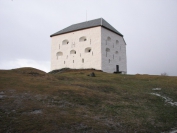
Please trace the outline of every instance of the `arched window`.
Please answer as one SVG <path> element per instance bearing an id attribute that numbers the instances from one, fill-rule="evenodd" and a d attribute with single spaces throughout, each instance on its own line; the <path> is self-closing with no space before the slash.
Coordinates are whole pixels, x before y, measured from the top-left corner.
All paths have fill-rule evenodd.
<path id="1" fill-rule="evenodd" d="M 111 51 L 110 50 L 109 48 L 106 48 L 106 56 L 107 58 L 107 53 Z"/>
<path id="2" fill-rule="evenodd" d="M 80 37 L 79 42 L 83 42 L 88 40 L 87 39 L 84 35 L 83 37 Z"/>
<path id="3" fill-rule="evenodd" d="M 75 50 L 71 50 L 70 53 L 71 54 L 76 54 L 76 51 Z"/>
<path id="4" fill-rule="evenodd" d="M 119 42 L 120 41 L 116 40 L 116 44 L 119 44 Z"/>
<path id="5" fill-rule="evenodd" d="M 110 49 L 108 48 L 106 48 L 106 52 L 110 52 Z"/>
<path id="6" fill-rule="evenodd" d="M 91 48 L 89 47 L 87 48 L 85 48 L 85 53 L 90 53 L 91 52 Z"/>
<path id="7" fill-rule="evenodd" d="M 111 41 L 111 39 L 108 35 L 107 40 L 107 41 Z"/>
<path id="8" fill-rule="evenodd" d="M 56 56 L 62 56 L 64 54 L 62 52 L 58 52 L 57 51 Z"/>
<path id="9" fill-rule="evenodd" d="M 63 56 L 63 53 L 61 52 L 57 52 L 56 54 L 57 58 L 57 60 L 59 56 Z"/>
<path id="10" fill-rule="evenodd" d="M 66 38 L 65 40 L 63 40 L 62 44 L 65 45 L 69 44 L 69 42 Z"/>
<path id="11" fill-rule="evenodd" d="M 115 54 L 118 54 L 118 51 L 116 51 Z"/>

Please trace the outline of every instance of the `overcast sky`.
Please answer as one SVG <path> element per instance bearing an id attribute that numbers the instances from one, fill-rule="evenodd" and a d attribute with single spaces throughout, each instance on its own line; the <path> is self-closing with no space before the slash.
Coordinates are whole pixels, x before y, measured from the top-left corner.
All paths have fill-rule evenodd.
<path id="1" fill-rule="evenodd" d="M 46 71 L 50 71 L 50 50 L 51 40 L 50 35 L 73 24 L 86 21 L 86 9 L 87 11 L 87 19 L 90 20 L 98 18 L 103 18 L 121 33 L 122 33 L 127 44 L 127 68 L 128 74 L 148 74 L 159 75 L 165 72 L 169 75 L 173 76 L 177 76 L 177 0 L 0 0 L 0 69 L 9 69 L 28 66 L 37 68 Z"/>

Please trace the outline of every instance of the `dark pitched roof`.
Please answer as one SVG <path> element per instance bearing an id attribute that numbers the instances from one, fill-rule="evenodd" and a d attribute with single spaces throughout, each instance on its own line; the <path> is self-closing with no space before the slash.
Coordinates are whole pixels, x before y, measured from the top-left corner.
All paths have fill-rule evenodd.
<path id="1" fill-rule="evenodd" d="M 100 19 L 96 19 L 80 23 L 76 24 L 74 24 L 68 27 L 63 29 L 64 30 L 61 30 L 49 36 L 51 37 L 62 34 L 66 33 L 80 30 L 94 27 L 101 26 L 119 35 L 123 37 L 123 35 L 112 26 L 102 18 L 98 18 Z"/>

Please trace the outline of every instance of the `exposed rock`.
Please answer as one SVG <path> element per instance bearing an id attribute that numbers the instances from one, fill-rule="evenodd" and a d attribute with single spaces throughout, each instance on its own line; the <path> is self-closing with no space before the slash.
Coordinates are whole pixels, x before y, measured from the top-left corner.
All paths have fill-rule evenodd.
<path id="1" fill-rule="evenodd" d="M 161 90 L 161 88 L 154 88 L 151 90 Z"/>
<path id="2" fill-rule="evenodd" d="M 2 91 L 1 90 L 0 95 L 4 95 L 4 92 Z"/>
<path id="3" fill-rule="evenodd" d="M 92 77 L 96 77 L 94 72 L 90 73 L 92 74 L 86 75 Z"/>
<path id="4" fill-rule="evenodd" d="M 29 113 L 33 114 L 41 114 L 42 112 L 42 110 L 33 110 L 33 111 Z"/>

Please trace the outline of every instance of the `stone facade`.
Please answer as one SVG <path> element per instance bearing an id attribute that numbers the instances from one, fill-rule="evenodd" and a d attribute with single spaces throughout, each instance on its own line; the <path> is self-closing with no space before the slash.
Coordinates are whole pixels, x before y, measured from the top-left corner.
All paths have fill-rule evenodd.
<path id="1" fill-rule="evenodd" d="M 82 30 L 77 31 L 52 37 L 51 54 L 51 70 L 59 69 L 63 68 L 67 68 L 82 69 L 92 68 L 96 69 L 101 70 L 101 27 L 96 27 L 94 28 L 93 28 Z M 64 39 L 68 41 L 68 44 L 63 44 Z"/>
<path id="2" fill-rule="evenodd" d="M 75 31 L 58 35 L 54 36 L 52 36 L 51 53 L 51 70 L 59 69 L 63 68 L 82 69 L 87 69 L 92 68 L 97 70 L 101 70 L 105 72 L 112 73 L 118 71 L 124 73 L 128 72 L 127 71 L 126 56 L 126 45 L 124 40 L 123 37 L 101 26 L 97 26 L 97 27 L 88 28 Z"/>
<path id="3" fill-rule="evenodd" d="M 111 31 L 106 29 L 102 27 L 101 30 L 101 52 L 102 50 L 101 59 L 101 70 L 103 70 L 105 72 L 112 73 L 117 71 L 118 68 L 121 73 L 127 73 L 126 49 L 126 45 L 124 40 L 123 37 L 120 36 Z"/>

